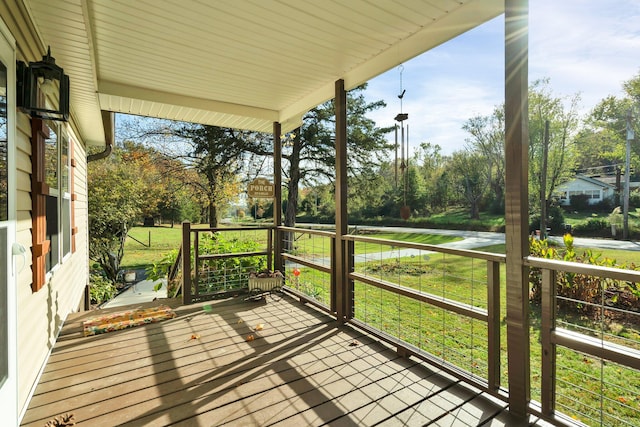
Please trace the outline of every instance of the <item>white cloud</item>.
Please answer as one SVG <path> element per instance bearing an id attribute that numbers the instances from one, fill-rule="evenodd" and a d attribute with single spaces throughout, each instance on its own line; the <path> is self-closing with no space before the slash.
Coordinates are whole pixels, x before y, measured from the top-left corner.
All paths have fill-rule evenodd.
<path id="1" fill-rule="evenodd" d="M 567 0 L 556 2 L 547 0 L 543 2 L 531 2 L 530 33 L 530 78 L 551 77 L 551 83 L 557 93 L 566 95 L 581 92 L 583 101 L 583 108 L 586 112 L 607 95 L 620 95 L 622 82 L 631 78 L 640 70 L 640 28 L 637 24 L 640 20 L 640 1 L 589 1 Z"/>
<path id="2" fill-rule="evenodd" d="M 530 47 L 529 70 L 530 81 L 549 76 L 554 95 L 561 97 L 581 93 L 582 113 L 586 114 L 595 104 L 608 95 L 620 95 L 622 83 L 640 73 L 640 0 L 536 0 L 530 2 Z M 408 113 L 412 145 L 425 141 L 441 145 L 446 154 L 463 148 L 467 134 L 460 129 L 464 122 L 472 116 L 490 114 L 495 105 L 502 103 L 504 98 L 504 19 L 500 17 L 404 64 L 403 87 L 407 90 L 403 111 Z M 394 69 L 371 81 L 366 94 L 370 100 L 385 99 L 388 108 L 371 116 L 382 126 L 391 125 L 400 108 L 397 96 L 400 91 L 399 70 Z"/>

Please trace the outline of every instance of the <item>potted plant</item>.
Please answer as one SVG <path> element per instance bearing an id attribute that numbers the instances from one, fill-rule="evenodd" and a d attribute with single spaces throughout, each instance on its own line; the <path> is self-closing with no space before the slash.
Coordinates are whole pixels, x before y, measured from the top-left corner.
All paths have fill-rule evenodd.
<path id="1" fill-rule="evenodd" d="M 250 292 L 258 291 L 263 292 L 270 292 L 274 290 L 278 290 L 282 287 L 283 277 L 283 274 L 279 271 L 262 270 L 258 272 L 251 272 L 249 275 L 249 282 L 248 287 Z"/>

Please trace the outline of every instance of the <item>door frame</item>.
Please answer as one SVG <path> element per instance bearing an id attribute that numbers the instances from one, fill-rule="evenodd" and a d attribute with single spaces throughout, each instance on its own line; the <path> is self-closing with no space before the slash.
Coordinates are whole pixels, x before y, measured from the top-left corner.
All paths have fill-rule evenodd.
<path id="1" fill-rule="evenodd" d="M 16 53 L 15 40 L 4 22 L 0 17 L 0 59 L 7 69 L 7 128 L 8 188 L 8 221 L 0 222 L 0 227 L 6 230 L 6 261 L 7 265 L 6 272 L 0 271 L 0 274 L 6 274 L 6 278 L 7 334 L 7 348 L 0 351 L 7 351 L 8 371 L 7 377 L 0 387 L 0 406 L 4 421 L 9 425 L 17 425 L 18 421 L 17 380 L 17 278 L 15 257 L 12 253 L 13 245 L 16 241 L 16 162 L 15 158 L 16 144 Z"/>

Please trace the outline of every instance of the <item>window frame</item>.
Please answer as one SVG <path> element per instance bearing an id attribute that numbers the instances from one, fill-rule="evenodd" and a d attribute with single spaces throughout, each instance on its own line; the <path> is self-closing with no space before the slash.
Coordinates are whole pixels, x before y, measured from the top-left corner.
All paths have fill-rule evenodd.
<path id="1" fill-rule="evenodd" d="M 32 118 L 32 206 L 33 248 L 32 252 L 33 272 L 32 291 L 36 292 L 42 288 L 52 275 L 76 250 L 75 237 L 77 231 L 74 212 L 75 206 L 74 182 L 75 162 L 73 158 L 73 147 L 74 141 L 66 124 L 61 122 Z M 51 148 L 47 154 L 47 144 L 51 145 L 51 136 L 55 136 L 55 158 L 51 157 Z M 55 174 L 55 179 L 47 178 L 47 172 Z M 55 162 L 55 171 L 46 166 Z M 62 153 L 66 145 L 66 156 Z"/>

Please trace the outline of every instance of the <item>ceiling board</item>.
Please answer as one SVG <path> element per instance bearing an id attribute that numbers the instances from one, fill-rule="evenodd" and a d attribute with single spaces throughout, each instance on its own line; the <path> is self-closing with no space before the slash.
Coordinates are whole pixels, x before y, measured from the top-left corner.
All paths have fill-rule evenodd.
<path id="1" fill-rule="evenodd" d="M 298 126 L 302 113 L 333 97 L 335 80 L 344 79 L 347 88 L 352 88 L 445 41 L 502 13 L 504 0 L 325 0 L 321 2 L 303 2 L 299 0 L 135 0 L 23 0 L 34 19 L 43 41 L 52 46 L 52 55 L 71 77 L 72 113 L 84 138 L 90 141 L 101 140 L 95 129 L 101 129 L 100 109 L 106 110 L 266 131 L 271 131 L 273 121 L 281 121 L 284 132 Z"/>

